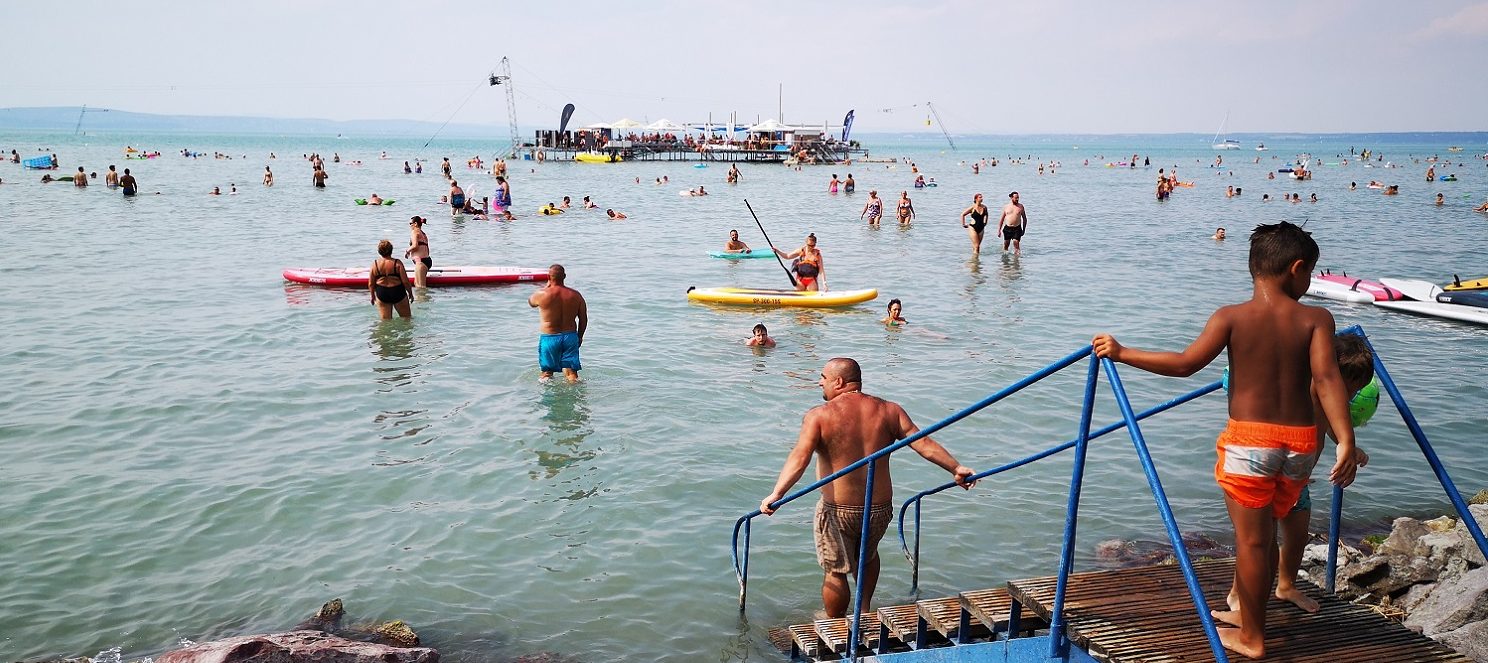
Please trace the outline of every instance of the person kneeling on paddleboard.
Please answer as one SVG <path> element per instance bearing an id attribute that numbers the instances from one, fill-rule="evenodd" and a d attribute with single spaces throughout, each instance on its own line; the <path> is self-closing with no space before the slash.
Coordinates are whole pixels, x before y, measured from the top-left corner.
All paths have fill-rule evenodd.
<path id="1" fill-rule="evenodd" d="M 816 237 L 813 232 L 806 237 L 805 245 L 795 251 L 786 253 L 772 247 L 775 253 L 782 258 L 793 260 L 791 268 L 796 277 L 796 290 L 801 291 L 809 290 L 823 292 L 827 290 L 825 279 L 823 255 L 816 247 Z"/>

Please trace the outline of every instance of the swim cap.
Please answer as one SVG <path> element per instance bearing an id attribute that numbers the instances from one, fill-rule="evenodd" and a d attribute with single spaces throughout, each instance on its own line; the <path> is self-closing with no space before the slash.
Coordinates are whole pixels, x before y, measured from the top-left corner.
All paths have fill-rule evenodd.
<path id="1" fill-rule="evenodd" d="M 1350 399 L 1349 408 L 1352 424 L 1356 428 L 1365 426 L 1375 413 L 1379 404 L 1381 384 L 1377 376 Z"/>

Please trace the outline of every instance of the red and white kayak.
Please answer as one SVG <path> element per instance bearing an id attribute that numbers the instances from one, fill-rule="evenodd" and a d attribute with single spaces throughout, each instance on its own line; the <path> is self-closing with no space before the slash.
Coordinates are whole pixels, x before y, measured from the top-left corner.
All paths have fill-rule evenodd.
<path id="1" fill-rule="evenodd" d="M 1334 274 L 1326 270 L 1317 275 L 1313 279 L 1345 286 L 1351 291 L 1365 293 L 1371 296 L 1374 301 L 1395 301 L 1405 299 L 1404 295 L 1398 290 L 1388 287 L 1381 283 L 1349 276 L 1345 274 Z"/>
<path id="2" fill-rule="evenodd" d="M 427 282 L 429 286 L 479 285 L 548 280 L 548 268 L 504 266 L 453 266 L 432 268 L 427 275 Z M 333 287 L 366 287 L 370 272 L 368 267 L 350 268 L 286 268 L 283 272 L 283 278 L 292 282 Z M 414 271 L 413 265 L 407 265 L 411 278 Z"/>

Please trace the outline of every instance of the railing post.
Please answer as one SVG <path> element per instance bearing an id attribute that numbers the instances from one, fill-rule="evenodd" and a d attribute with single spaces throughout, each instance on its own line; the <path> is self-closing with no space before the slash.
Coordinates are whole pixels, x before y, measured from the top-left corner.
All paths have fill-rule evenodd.
<path id="1" fill-rule="evenodd" d="M 1488 542 L 1460 494 L 1425 435 L 1413 413 L 1405 401 L 1379 356 L 1361 330 L 1356 331 L 1369 345 L 1374 358 L 1374 366 L 1376 375 L 1381 381 L 1452 504 L 1483 554 L 1488 557 Z"/>
<path id="2" fill-rule="evenodd" d="M 911 593 L 918 593 L 918 583 L 920 566 L 921 518 L 921 512 L 922 498 L 915 501 L 914 516 L 914 525 L 915 531 L 914 548 L 912 560 L 912 576 Z"/>
<path id="3" fill-rule="evenodd" d="M 1091 419 L 1100 364 L 1096 357 L 1091 355 L 1075 448 L 1075 454 L 1067 506 L 1064 535 L 1050 627 L 1050 658 L 1062 657 L 1067 653 L 1068 641 L 1064 632 L 1065 625 L 1063 608 L 1068 576 L 1072 569 L 1080 499 L 1086 454 L 1088 449 Z"/>
<path id="4" fill-rule="evenodd" d="M 1127 427 L 1165 526 L 1195 607 L 1217 663 L 1229 663 L 1195 573 L 1152 459 L 1121 381 L 1110 358 L 1102 358 L 1101 362 L 1114 393 L 1116 401 L 1127 423 Z"/>
<path id="5" fill-rule="evenodd" d="M 1330 594 L 1335 594 L 1335 584 L 1337 555 L 1340 538 L 1341 517 L 1344 492 L 1342 487 L 1336 485 L 1332 487 L 1332 501 L 1330 513 L 1329 536 L 1326 569 L 1325 591 Z"/>
<path id="6" fill-rule="evenodd" d="M 861 632 L 861 614 L 865 597 L 863 591 L 863 584 L 868 553 L 871 525 L 870 514 L 873 506 L 876 460 L 866 465 L 867 474 L 860 532 L 858 558 L 855 576 L 855 585 L 853 589 L 853 609 L 848 647 L 850 661 L 857 661 L 858 644 Z"/>
<path id="7" fill-rule="evenodd" d="M 740 584 L 739 607 L 741 613 L 745 611 L 747 589 L 749 558 L 752 519 L 746 519 L 744 525 L 744 547 L 742 565 L 742 573 L 740 577 Z"/>

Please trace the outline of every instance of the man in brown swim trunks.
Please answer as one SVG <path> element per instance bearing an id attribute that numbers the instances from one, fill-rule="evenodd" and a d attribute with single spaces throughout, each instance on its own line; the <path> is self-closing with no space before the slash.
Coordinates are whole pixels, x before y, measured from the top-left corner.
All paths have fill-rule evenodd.
<path id="1" fill-rule="evenodd" d="M 774 513 L 773 503 L 783 498 L 803 474 L 814 452 L 818 458 L 817 473 L 818 480 L 919 431 L 900 405 L 861 393 L 862 381 L 859 364 L 851 358 L 833 358 L 825 365 L 819 381 L 826 404 L 810 409 L 804 416 L 798 440 L 788 457 L 771 494 L 761 502 L 760 509 L 766 516 Z M 823 486 L 816 510 L 814 532 L 818 560 L 825 573 L 821 596 L 829 618 L 845 617 L 851 597 L 847 576 L 856 574 L 866 489 L 866 466 Z M 877 547 L 893 516 L 892 484 L 888 456 L 876 460 L 873 505 L 869 514 L 870 540 L 862 588 L 864 610 L 868 610 L 879 573 Z M 952 473 L 958 485 L 970 489 L 973 470 L 962 465 L 940 444 L 926 437 L 909 446 L 920 456 Z"/>

